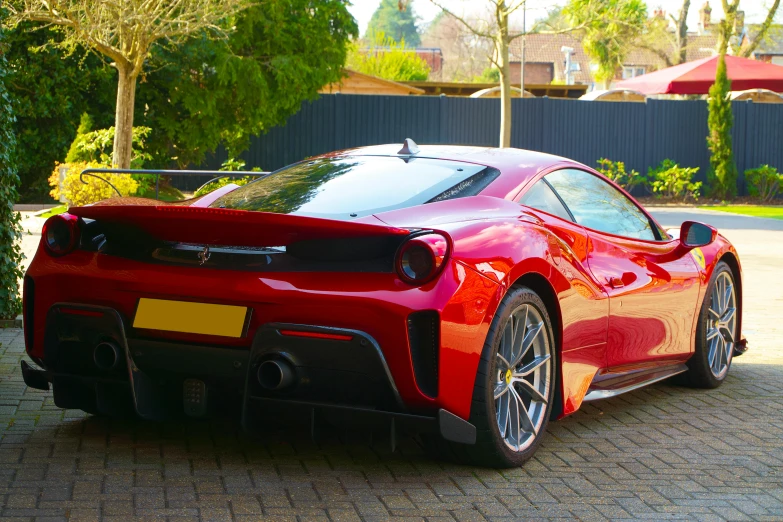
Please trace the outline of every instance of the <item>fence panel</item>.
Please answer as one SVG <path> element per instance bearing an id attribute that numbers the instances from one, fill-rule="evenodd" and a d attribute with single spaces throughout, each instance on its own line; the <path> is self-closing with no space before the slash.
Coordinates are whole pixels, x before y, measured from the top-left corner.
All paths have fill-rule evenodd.
<path id="1" fill-rule="evenodd" d="M 755 168 L 763 164 L 767 164 L 776 167 L 779 171 L 783 171 L 783 104 L 757 104 L 747 103 L 748 117 L 746 127 L 746 134 L 743 141 L 745 153 L 743 169 Z"/>
<path id="2" fill-rule="evenodd" d="M 312 102 L 305 102 L 299 112 L 291 117 L 284 126 L 274 128 L 264 135 L 252 138 L 250 148 L 242 156 L 248 168 L 257 167 L 273 170 L 307 157 L 339 149 L 386 143 L 400 143 L 408 136 L 419 143 L 494 146 L 498 143 L 500 119 L 500 101 L 496 99 L 453 98 L 440 96 L 374 96 L 337 94 L 323 96 Z M 627 167 L 643 173 L 667 158 L 689 167 L 699 167 L 698 180 L 705 181 L 709 170 L 709 152 L 706 145 L 707 127 L 707 105 L 705 101 L 649 100 L 645 103 L 621 102 L 591 102 L 563 99 L 528 98 L 512 100 L 512 146 L 565 156 L 594 167 L 601 157 L 626 163 Z M 740 172 L 764 163 L 783 169 L 783 105 L 734 102 L 735 123 L 732 133 L 736 161 Z M 225 151 L 220 150 L 203 165 L 215 169 L 226 157 Z M 744 180 L 740 180 L 740 193 L 745 194 Z"/>
<path id="3" fill-rule="evenodd" d="M 439 97 L 444 113 L 442 121 L 443 127 L 441 135 L 443 144 L 486 146 L 496 146 L 499 139 L 500 117 L 500 101 L 496 99 L 480 99 Z M 413 139 L 418 141 L 414 134 Z"/>

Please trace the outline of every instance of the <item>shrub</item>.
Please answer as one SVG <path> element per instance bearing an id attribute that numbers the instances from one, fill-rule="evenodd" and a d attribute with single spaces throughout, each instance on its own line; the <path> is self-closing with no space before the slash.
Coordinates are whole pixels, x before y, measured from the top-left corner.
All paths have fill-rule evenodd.
<path id="1" fill-rule="evenodd" d="M 76 137 L 72 143 L 65 160 L 66 164 L 85 162 L 94 163 L 99 163 L 106 166 L 111 165 L 114 135 L 114 126 L 104 129 L 92 130 L 92 120 L 88 114 L 84 113 L 81 118 Z M 148 127 L 138 126 L 133 128 L 133 144 L 131 164 L 131 168 L 136 169 L 144 168 L 144 163 L 152 159 L 151 153 L 145 152 L 146 140 L 152 130 Z M 146 196 L 150 194 L 154 196 L 156 176 L 151 174 L 132 174 L 132 178 L 138 182 L 139 186 L 137 193 L 124 195 Z"/>
<path id="2" fill-rule="evenodd" d="M 20 179 L 17 173 L 16 164 L 13 160 L 16 143 L 13 127 L 15 119 L 11 109 L 10 100 L 5 87 L 6 69 L 6 59 L 0 49 L 0 319 L 14 319 L 21 311 L 22 305 L 19 293 L 19 281 L 23 275 L 20 266 L 23 260 L 20 243 L 21 236 L 20 215 L 12 209 L 17 200 Z M 0 27 L 0 39 L 4 35 Z"/>
<path id="3" fill-rule="evenodd" d="M 259 178 L 254 176 L 246 176 L 239 178 L 225 177 L 210 182 L 200 188 L 194 193 L 194 197 L 199 197 L 209 193 L 231 183 L 241 186 Z M 228 172 L 244 170 L 246 164 L 243 160 L 239 160 L 234 158 L 229 158 L 224 162 L 219 170 Z M 262 170 L 256 167 L 251 170 L 259 172 Z"/>
<path id="4" fill-rule="evenodd" d="M 480 83 L 500 83 L 500 72 L 498 68 L 494 67 L 488 67 L 483 70 L 481 75 L 475 77 L 474 81 Z"/>
<path id="5" fill-rule="evenodd" d="M 644 186 L 647 181 L 645 177 L 635 170 L 626 171 L 624 162 L 619 161 L 615 162 L 605 158 L 598 159 L 598 171 L 612 181 L 619 185 L 624 189 L 629 192 L 636 186 Z"/>
<path id="6" fill-rule="evenodd" d="M 87 162 L 97 162 L 107 165 L 111 165 L 114 136 L 114 126 L 106 129 L 91 130 L 92 123 L 89 115 L 84 114 L 82 118 L 75 138 L 66 157 L 66 163 Z M 151 155 L 145 151 L 145 141 L 153 129 L 147 127 L 139 126 L 133 128 L 133 144 L 131 164 L 131 168 L 136 169 L 143 168 L 144 162 L 152 159 Z"/>
<path id="7" fill-rule="evenodd" d="M 703 182 L 693 182 L 694 175 L 698 172 L 699 168 L 687 168 L 681 167 L 671 160 L 665 159 L 658 168 L 648 170 L 648 175 L 653 193 L 660 197 L 686 200 L 690 198 L 698 200 Z"/>
<path id="8" fill-rule="evenodd" d="M 50 193 L 52 197 L 58 200 L 62 194 L 69 206 L 82 206 L 113 197 L 117 197 L 117 194 L 111 186 L 105 182 L 92 176 L 85 176 L 83 180 L 87 183 L 82 183 L 80 176 L 81 172 L 88 168 L 103 168 L 107 166 L 98 163 L 79 162 L 67 164 L 68 170 L 60 188 L 60 165 L 57 165 L 49 179 L 49 183 L 53 188 Z M 139 182 L 126 174 L 112 174 L 104 173 L 98 175 L 112 184 L 124 196 L 134 195 L 139 188 Z"/>
<path id="9" fill-rule="evenodd" d="M 746 170 L 745 177 L 750 195 L 759 199 L 763 202 L 767 202 L 772 201 L 783 188 L 783 174 L 779 173 L 776 168 L 767 165 L 763 165 L 758 168 Z"/>
<path id="10" fill-rule="evenodd" d="M 430 68 L 426 61 L 415 53 L 412 49 L 406 46 L 404 40 L 397 42 L 390 38 L 385 37 L 384 32 L 373 33 L 373 39 L 368 49 L 361 49 L 356 46 L 349 52 L 346 65 L 349 68 L 361 73 L 394 81 L 426 81 L 429 75 Z"/>

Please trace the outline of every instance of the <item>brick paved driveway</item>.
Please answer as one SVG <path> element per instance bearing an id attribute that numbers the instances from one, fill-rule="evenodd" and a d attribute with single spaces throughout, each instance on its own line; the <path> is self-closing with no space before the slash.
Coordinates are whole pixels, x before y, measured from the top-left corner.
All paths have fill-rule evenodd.
<path id="1" fill-rule="evenodd" d="M 104 420 L 54 408 L 50 394 L 26 389 L 20 378 L 19 361 L 23 356 L 21 330 L 0 330 L 0 517 L 9 520 L 111 520 L 166 518 L 170 520 L 377 520 L 402 517 L 414 520 L 559 519 L 605 520 L 610 519 L 783 520 L 783 358 L 779 349 L 783 328 L 783 286 L 773 269 L 783 267 L 783 222 L 674 209 L 655 212 L 665 225 L 676 225 L 687 217 L 717 223 L 737 245 L 743 258 L 746 281 L 746 329 L 753 350 L 736 361 L 727 382 L 717 391 L 688 390 L 665 383 L 608 401 L 588 404 L 579 413 L 551 425 L 543 446 L 526 467 L 503 472 L 431 462 L 409 438 L 392 455 L 386 442 L 332 436 L 317 446 L 298 433 L 271 431 L 255 438 L 238 435 L 236 426 L 216 421 L 161 424 Z"/>

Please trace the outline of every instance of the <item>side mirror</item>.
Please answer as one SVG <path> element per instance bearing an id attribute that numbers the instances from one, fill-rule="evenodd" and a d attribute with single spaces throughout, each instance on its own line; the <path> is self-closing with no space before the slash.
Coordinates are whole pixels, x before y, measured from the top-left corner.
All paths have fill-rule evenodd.
<path id="1" fill-rule="evenodd" d="M 713 242 L 717 237 L 718 231 L 713 227 L 703 223 L 692 221 L 686 221 L 681 225 L 680 232 L 680 240 L 683 245 L 688 248 L 693 248 L 705 246 Z"/>

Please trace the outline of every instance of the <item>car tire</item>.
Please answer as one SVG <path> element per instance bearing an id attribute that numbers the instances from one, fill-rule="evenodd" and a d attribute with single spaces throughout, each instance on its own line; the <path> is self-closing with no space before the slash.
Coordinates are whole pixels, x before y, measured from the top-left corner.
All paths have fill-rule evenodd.
<path id="1" fill-rule="evenodd" d="M 716 388 L 725 380 L 733 359 L 734 345 L 737 340 L 739 314 L 735 278 L 729 266 L 721 261 L 715 267 L 699 314 L 695 337 L 695 353 L 687 363 L 688 371 L 682 375 L 685 385 L 698 388 Z"/>
<path id="2" fill-rule="evenodd" d="M 534 291 L 525 287 L 514 287 L 504 297 L 491 324 L 482 352 L 474 387 L 470 419 L 477 431 L 476 445 L 437 442 L 431 439 L 425 439 L 425 448 L 438 456 L 484 467 L 506 468 L 520 466 L 534 454 L 544 436 L 555 396 L 557 359 L 552 324 L 543 301 Z M 521 335 L 518 329 L 523 320 L 524 330 Z"/>

